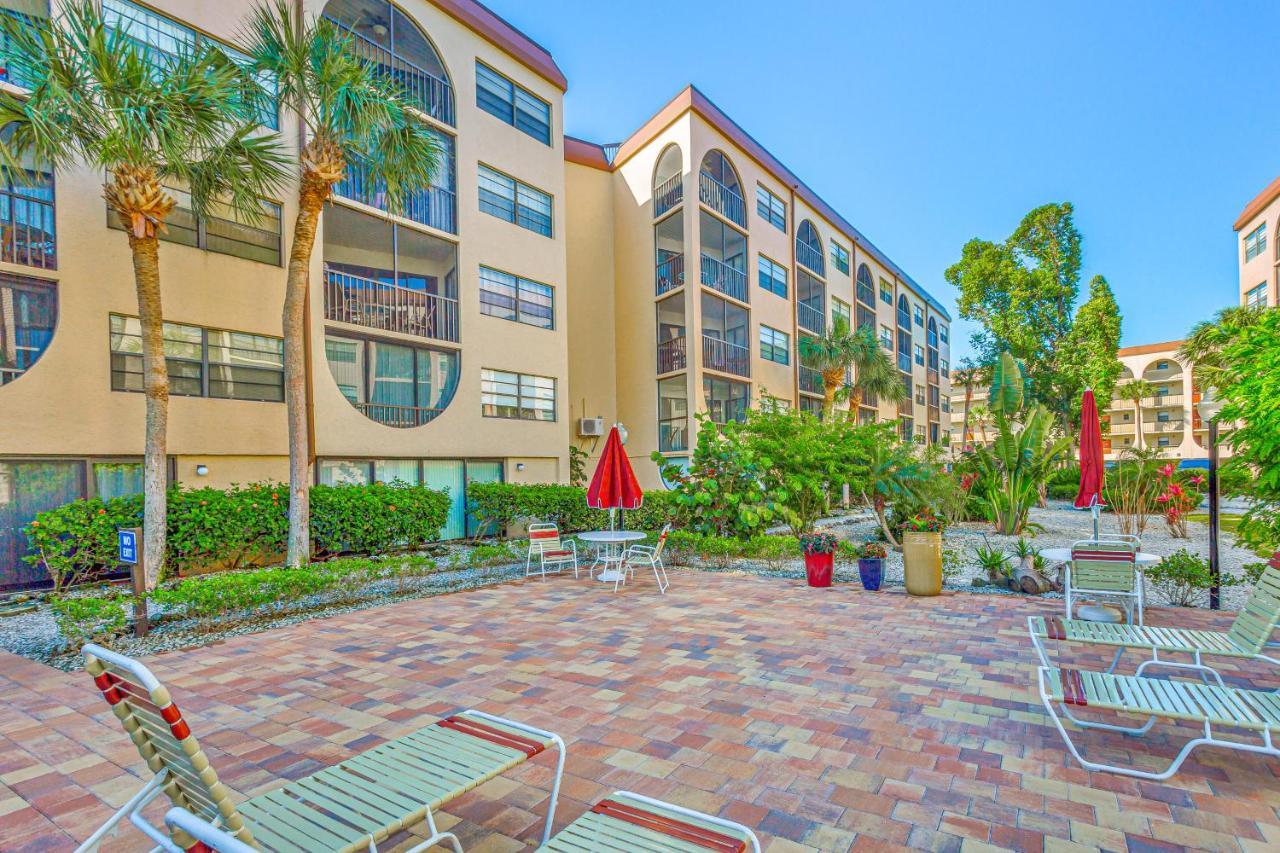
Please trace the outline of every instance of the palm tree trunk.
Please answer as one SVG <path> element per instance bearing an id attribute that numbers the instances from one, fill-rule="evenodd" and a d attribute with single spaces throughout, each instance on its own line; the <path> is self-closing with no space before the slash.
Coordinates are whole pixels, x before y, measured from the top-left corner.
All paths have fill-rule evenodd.
<path id="1" fill-rule="evenodd" d="M 167 493 L 168 481 L 167 436 L 169 381 L 165 356 L 157 236 L 137 237 L 131 231 L 129 238 L 135 277 L 142 344 L 143 384 L 146 411 L 143 477 L 144 495 L 143 570 L 147 590 L 153 590 L 159 581 L 165 557 L 167 524 Z"/>
<path id="2" fill-rule="evenodd" d="M 886 506 L 885 501 L 879 498 L 873 500 L 869 500 L 864 492 L 864 500 L 871 505 L 886 539 L 894 548 L 899 548 L 900 544 L 893 534 L 888 524 L 885 512 Z"/>
<path id="3" fill-rule="evenodd" d="M 823 384 L 823 420 L 829 419 L 833 411 L 836 395 L 842 383 L 845 372 L 842 368 L 836 371 L 826 371 L 822 372 Z"/>
<path id="4" fill-rule="evenodd" d="M 283 316 L 285 388 L 289 450 L 290 494 L 286 565 L 293 567 L 300 566 L 310 560 L 309 511 L 309 491 L 311 476 L 309 439 L 307 424 L 306 366 L 304 318 L 308 292 L 310 264 L 321 211 L 331 185 L 310 171 L 303 173 L 288 267 Z"/>
<path id="5" fill-rule="evenodd" d="M 1135 428 L 1136 441 L 1137 449 L 1141 450 L 1143 442 L 1143 433 L 1142 414 L 1141 397 L 1134 399 L 1136 411 L 1135 420 L 1136 421 Z"/>
<path id="6" fill-rule="evenodd" d="M 962 424 L 961 447 L 961 452 L 964 452 L 967 447 L 970 440 L 969 432 L 970 412 L 972 404 L 973 389 L 971 382 L 966 382 L 965 387 L 965 410 Z"/>

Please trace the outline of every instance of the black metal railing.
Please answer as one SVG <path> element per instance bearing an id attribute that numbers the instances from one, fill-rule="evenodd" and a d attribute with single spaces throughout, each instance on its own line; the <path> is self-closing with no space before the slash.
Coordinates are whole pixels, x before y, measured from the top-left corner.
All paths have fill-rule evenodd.
<path id="1" fill-rule="evenodd" d="M 454 98 L 451 84 L 445 80 L 395 54 L 390 50 L 362 36 L 335 19 L 326 17 L 348 38 L 348 49 L 355 55 L 371 63 L 378 73 L 389 78 L 399 85 L 409 101 L 427 114 L 448 125 L 454 125 Z"/>
<path id="2" fill-rule="evenodd" d="M 742 227 L 746 228 L 745 202 L 739 193 L 723 184 L 707 173 L 699 172 L 699 195 L 701 202 L 727 219 Z"/>
<path id="3" fill-rule="evenodd" d="M 818 370 L 801 365 L 799 369 L 799 385 L 802 392 L 820 395 L 824 394 L 824 385 L 821 373 Z"/>
<path id="4" fill-rule="evenodd" d="M 654 195 L 654 218 L 661 216 L 681 203 L 683 199 L 683 177 L 680 173 L 664 181 L 655 188 Z"/>
<path id="5" fill-rule="evenodd" d="M 748 297 L 746 283 L 746 273 L 704 253 L 701 257 L 701 283 L 740 301 L 746 302 Z"/>
<path id="6" fill-rule="evenodd" d="M 825 316 L 822 310 L 802 302 L 797 305 L 797 318 L 800 327 L 808 331 L 821 335 L 825 333 Z"/>
<path id="7" fill-rule="evenodd" d="M 823 255 L 821 251 L 803 243 L 797 242 L 796 249 L 796 253 L 797 261 L 808 269 L 821 277 L 825 276 Z"/>
<path id="8" fill-rule="evenodd" d="M 682 335 L 662 342 L 657 346 L 657 373 L 662 374 L 685 369 L 687 363 L 686 346 L 686 337 Z"/>
<path id="9" fill-rule="evenodd" d="M 660 296 L 684 285 L 684 257 L 682 253 L 668 256 L 667 258 L 656 265 L 655 278 L 656 294 Z"/>
<path id="10" fill-rule="evenodd" d="M 456 235 L 456 196 L 452 189 L 441 186 L 432 186 L 427 188 L 405 192 L 401 200 L 401 207 L 396 213 L 408 219 Z M 384 211 L 389 210 L 386 183 L 374 177 L 366 163 L 354 161 L 347 164 L 344 179 L 334 187 L 334 194 Z"/>
<path id="11" fill-rule="evenodd" d="M 368 418 L 384 425 L 399 428 L 409 428 L 423 425 L 435 419 L 445 409 L 374 403 L 354 403 L 355 407 Z"/>
<path id="12" fill-rule="evenodd" d="M 747 347 L 703 334 L 703 368 L 710 369 L 745 377 L 750 377 L 750 353 Z"/>
<path id="13" fill-rule="evenodd" d="M 326 319 L 387 331 L 453 342 L 459 342 L 459 324 L 458 301 L 452 298 L 399 286 L 326 268 L 324 294 Z"/>
<path id="14" fill-rule="evenodd" d="M 23 194 L 0 189 L 0 261 L 45 269 L 55 269 L 57 264 L 56 246 L 55 208 L 53 202 L 34 198 Z"/>

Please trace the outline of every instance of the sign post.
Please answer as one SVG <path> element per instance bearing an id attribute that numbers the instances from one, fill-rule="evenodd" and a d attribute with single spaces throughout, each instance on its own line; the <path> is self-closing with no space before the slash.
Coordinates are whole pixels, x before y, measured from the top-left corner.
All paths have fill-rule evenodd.
<path id="1" fill-rule="evenodd" d="M 118 533 L 118 557 L 120 562 L 130 567 L 134 604 L 134 631 L 137 638 L 145 637 L 149 629 L 147 610 L 145 577 L 143 565 L 143 528 L 119 528 Z"/>

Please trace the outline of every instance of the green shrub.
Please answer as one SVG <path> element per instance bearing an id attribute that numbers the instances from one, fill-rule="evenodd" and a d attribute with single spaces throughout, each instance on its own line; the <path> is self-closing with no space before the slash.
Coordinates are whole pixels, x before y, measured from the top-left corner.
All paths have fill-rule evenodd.
<path id="1" fill-rule="evenodd" d="M 40 513 L 24 530 L 33 552 L 23 559 L 37 568 L 43 564 L 53 581 L 55 590 L 91 580 L 117 565 L 117 529 L 123 527 L 137 527 L 142 525 L 142 502 L 141 495 L 104 501 L 99 499 L 78 500 Z"/>
<path id="2" fill-rule="evenodd" d="M 311 490 L 311 533 L 314 545 L 313 552 L 318 556 L 343 553 L 384 553 L 393 551 L 418 549 L 439 538 L 439 533 L 446 523 L 451 502 L 446 492 L 399 483 L 377 485 L 313 486 Z"/>
<path id="3" fill-rule="evenodd" d="M 475 483 L 468 486 L 469 508 L 481 522 L 481 528 L 500 533 L 510 525 L 531 521 L 555 523 L 563 533 L 606 528 L 609 522 L 609 511 L 590 508 L 586 503 L 586 489 L 579 486 L 554 484 Z M 674 521 L 676 504 L 670 492 L 652 491 L 645 493 L 640 509 L 625 511 L 624 521 L 627 529 L 658 530 L 666 523 Z"/>
<path id="4" fill-rule="evenodd" d="M 87 642 L 107 643 L 124 632 L 128 623 L 129 597 L 112 593 L 106 597 L 70 596 L 56 596 L 50 599 L 50 607 L 59 630 L 66 641 L 71 651 L 77 651 Z"/>
<path id="5" fill-rule="evenodd" d="M 1183 548 L 1163 558 L 1156 566 L 1146 569 L 1143 575 L 1151 587 L 1163 594 L 1167 601 L 1174 606 L 1190 607 L 1199 606 L 1203 603 L 1212 584 L 1208 560 Z M 1241 582 L 1235 576 L 1221 575 L 1219 586 L 1224 588 Z"/>
<path id="6" fill-rule="evenodd" d="M 525 553 L 518 553 L 515 546 L 502 543 L 496 544 L 480 544 L 474 547 L 468 556 L 468 565 L 475 567 L 502 565 L 524 561 Z"/>
<path id="7" fill-rule="evenodd" d="M 166 574 L 216 566 L 231 569 L 268 563 L 283 553 L 286 547 L 288 488 L 282 484 L 259 483 L 225 489 L 205 488 L 190 490 L 175 488 L 168 495 Z"/>

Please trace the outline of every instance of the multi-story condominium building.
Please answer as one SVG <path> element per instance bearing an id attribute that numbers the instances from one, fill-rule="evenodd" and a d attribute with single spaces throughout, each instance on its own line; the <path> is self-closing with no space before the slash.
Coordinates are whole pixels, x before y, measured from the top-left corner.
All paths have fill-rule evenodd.
<path id="1" fill-rule="evenodd" d="M 1280 239 L 1276 236 L 1280 228 L 1280 176 L 1246 205 L 1233 225 L 1237 235 L 1240 278 L 1240 304 L 1248 306 L 1274 306 L 1280 303 Z"/>
<path id="2" fill-rule="evenodd" d="M 658 485 L 658 469 L 648 457 L 655 449 L 676 462 L 687 460 L 697 439 L 694 412 L 707 411 L 718 422 L 742 417 L 749 406 L 768 403 L 820 411 L 822 378 L 799 358 L 799 343 L 804 336 L 823 334 L 838 315 L 855 327 L 870 327 L 898 367 L 909 396 L 899 405 L 864 399 L 860 419 L 896 418 L 905 437 L 936 442 L 943 436 L 943 401 L 949 399 L 950 317 L 945 309 L 859 231 L 694 87 L 687 87 L 621 144 L 601 145 L 571 138 L 565 140 L 570 334 L 570 409 L 573 417 L 624 422 L 629 432 L 628 452 L 644 485 Z M 590 419 L 578 436 L 590 454 L 600 450 Z"/>
<path id="3" fill-rule="evenodd" d="M 325 212 L 312 266 L 308 329 L 310 419 L 318 483 L 397 479 L 448 488 L 456 500 L 445 536 L 462 536 L 469 525 L 463 499 L 467 482 L 494 479 L 556 481 L 567 477 L 568 447 L 565 197 L 562 104 L 566 81 L 547 51 L 472 0 L 305 0 L 307 13 L 327 16 L 350 33 L 354 48 L 398 80 L 445 147 L 448 162 L 433 187 L 412 193 L 401 217 L 387 214 L 383 190 L 355 163 Z M 101 194 L 102 175 L 86 167 L 51 171 L 34 162 L 26 178 L 0 187 L 0 588 L 41 580 L 25 563 L 21 528 L 40 510 L 85 495 L 113 496 L 139 490 L 144 418 L 135 289 L 125 237 L 109 218 Z M 287 478 L 287 446 L 282 384 L 281 313 L 294 200 L 289 192 L 263 202 L 264 218 L 251 225 L 216 207 L 199 219 L 181 205 L 185 195 L 174 187 L 178 204 L 160 248 L 171 400 L 169 434 L 172 480 L 192 487 Z M 205 39 L 232 41 L 251 0 L 101 0 L 107 18 L 158 51 Z M 278 110 L 264 119 L 296 151 L 299 121 Z M 46 16 L 48 7 L 33 0 L 0 0 L 0 7 Z M 22 80 L 0 80 L 20 94 Z"/>
<path id="4" fill-rule="evenodd" d="M 950 444 L 953 454 L 958 454 L 969 448 L 977 446 L 988 446 L 993 442 L 994 435 L 988 408 L 989 387 L 981 382 L 969 385 L 953 386 L 950 399 L 948 428 Z M 964 433 L 966 408 L 970 412 L 967 439 Z"/>

